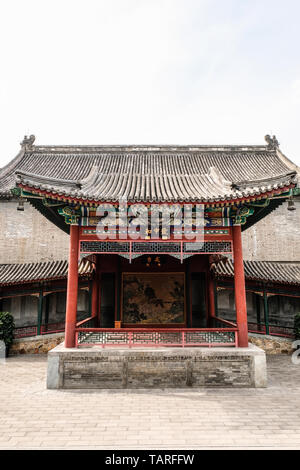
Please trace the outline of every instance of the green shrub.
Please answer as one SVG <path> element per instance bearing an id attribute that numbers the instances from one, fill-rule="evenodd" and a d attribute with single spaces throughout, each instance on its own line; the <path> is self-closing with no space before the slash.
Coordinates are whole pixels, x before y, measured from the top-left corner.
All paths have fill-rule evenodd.
<path id="1" fill-rule="evenodd" d="M 8 351 L 13 341 L 14 335 L 14 319 L 10 312 L 0 312 L 0 341 L 4 341 L 7 351 Z"/>
<path id="2" fill-rule="evenodd" d="M 300 340 L 300 313 L 299 313 L 295 315 L 294 324 L 294 330 L 295 336 L 297 340 Z"/>

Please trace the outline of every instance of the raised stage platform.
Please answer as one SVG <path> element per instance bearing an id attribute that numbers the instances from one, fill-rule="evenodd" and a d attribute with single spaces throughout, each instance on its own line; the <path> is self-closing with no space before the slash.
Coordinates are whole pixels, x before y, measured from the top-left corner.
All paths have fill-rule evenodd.
<path id="1" fill-rule="evenodd" d="M 198 347 L 190 348 L 132 348 L 116 347 L 107 349 L 97 346 L 66 349 L 62 343 L 48 353 L 48 365 L 47 388 L 52 389 L 106 389 L 169 388 L 214 387 L 267 387 L 266 361 L 265 352 L 254 345 L 250 345 L 246 348 L 230 348 L 225 347 L 207 348 Z"/>

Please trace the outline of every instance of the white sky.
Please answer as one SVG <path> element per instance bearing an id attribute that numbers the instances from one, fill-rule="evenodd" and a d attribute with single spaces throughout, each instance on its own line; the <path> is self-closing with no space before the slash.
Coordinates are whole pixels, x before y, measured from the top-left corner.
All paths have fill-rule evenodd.
<path id="1" fill-rule="evenodd" d="M 36 144 L 263 144 L 265 133 L 275 133 L 285 154 L 300 165 L 299 109 L 300 105 L 300 0 L 41 0 L 1 0 L 0 5 L 0 105 L 1 142 L 0 167 L 16 156 L 24 134 L 36 134 Z"/>

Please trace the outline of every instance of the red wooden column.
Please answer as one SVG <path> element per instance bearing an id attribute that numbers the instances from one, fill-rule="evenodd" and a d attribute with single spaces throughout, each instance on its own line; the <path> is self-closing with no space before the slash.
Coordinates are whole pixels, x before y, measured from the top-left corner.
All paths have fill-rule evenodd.
<path id="1" fill-rule="evenodd" d="M 77 312 L 78 283 L 78 254 L 79 232 L 79 227 L 75 225 L 71 225 L 70 228 L 69 255 L 69 265 L 68 272 L 67 293 L 66 317 L 65 334 L 65 347 L 70 348 L 75 347 L 75 332 Z"/>
<path id="2" fill-rule="evenodd" d="M 236 316 L 238 331 L 238 347 L 248 347 L 248 333 L 247 314 L 246 297 L 245 280 L 243 259 L 242 246 L 241 225 L 237 225 L 233 227 L 233 243 L 234 265 L 234 282 L 235 294 Z"/>
<path id="3" fill-rule="evenodd" d="M 92 317 L 97 317 L 98 311 L 98 285 L 97 278 L 93 280 L 92 285 L 92 300 L 91 311 Z"/>
<path id="4" fill-rule="evenodd" d="M 96 267 L 97 273 L 96 272 L 97 286 L 97 324 L 98 328 L 100 326 L 101 316 L 101 281 L 102 275 L 101 268 L 102 270 L 101 259 L 101 255 L 97 255 Z"/>
<path id="5" fill-rule="evenodd" d="M 98 278 L 98 326 L 100 326 L 101 316 L 102 312 L 101 314 L 101 282 L 102 274 L 100 270 Z"/>
<path id="6" fill-rule="evenodd" d="M 209 326 L 212 326 L 212 319 L 214 319 L 216 315 L 215 314 L 215 298 L 214 285 L 214 281 L 211 272 L 209 272 L 208 277 L 208 309 L 209 319 L 208 317 L 209 322 Z"/>

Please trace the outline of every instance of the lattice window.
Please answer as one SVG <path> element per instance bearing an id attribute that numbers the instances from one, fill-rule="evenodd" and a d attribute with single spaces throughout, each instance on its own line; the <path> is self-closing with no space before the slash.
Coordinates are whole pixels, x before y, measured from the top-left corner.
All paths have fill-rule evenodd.
<path id="1" fill-rule="evenodd" d="M 115 252 L 113 253 L 124 252 L 129 252 L 129 243 L 127 242 L 114 242 L 88 241 L 82 241 L 80 244 L 80 248 L 81 252 L 104 253 Z"/>
<path id="2" fill-rule="evenodd" d="M 188 243 L 184 243 L 183 250 L 185 252 L 192 253 L 190 252 L 201 253 L 211 253 L 224 252 L 231 253 L 232 251 L 232 246 L 231 242 L 218 242 L 213 241 L 209 242 L 200 242 Z"/>
<path id="3" fill-rule="evenodd" d="M 180 253 L 181 247 L 180 243 L 169 243 L 149 242 L 145 242 L 147 243 L 139 242 L 141 243 L 134 242 L 132 245 L 132 251 L 134 252 L 149 253 L 163 253 L 161 252 L 168 253 L 176 253 L 176 252 Z"/>
<path id="4" fill-rule="evenodd" d="M 130 254 L 130 243 L 128 242 L 89 241 L 81 241 L 80 246 L 81 252 L 90 253 L 119 253 Z M 131 247 L 132 256 L 137 253 L 145 254 L 158 253 L 166 253 L 181 254 L 181 243 L 175 242 L 132 242 Z M 190 255 L 194 253 L 198 253 L 202 254 L 207 253 L 232 253 L 232 242 L 223 242 L 211 241 L 209 242 L 195 242 L 183 243 L 183 255 Z"/>

